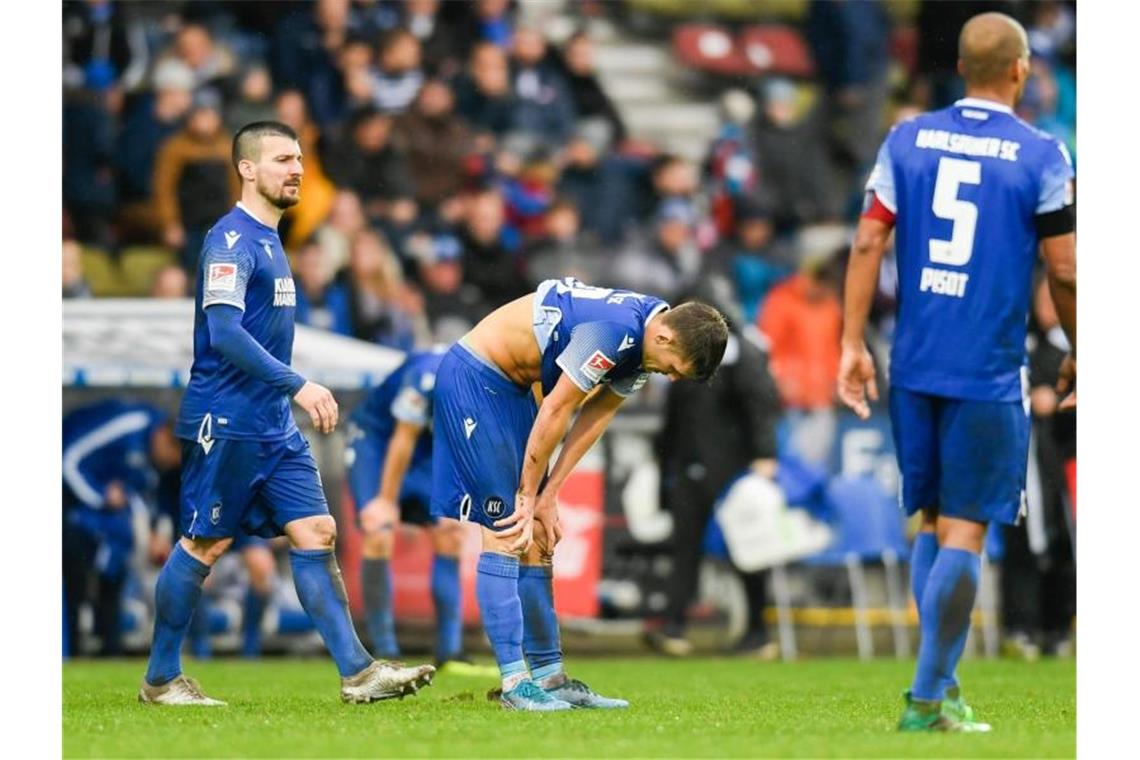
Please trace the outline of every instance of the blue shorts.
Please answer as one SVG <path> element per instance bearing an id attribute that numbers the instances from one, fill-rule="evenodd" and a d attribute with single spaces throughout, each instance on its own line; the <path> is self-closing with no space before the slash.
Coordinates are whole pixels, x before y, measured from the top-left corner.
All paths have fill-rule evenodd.
<path id="1" fill-rule="evenodd" d="M 348 435 L 349 441 L 345 451 L 346 473 L 349 487 L 357 513 L 378 494 L 388 442 L 379 436 L 365 432 L 355 424 L 350 422 Z M 429 525 L 434 523 L 430 510 L 432 475 L 431 457 L 413 455 L 402 484 L 399 497 L 400 517 L 401 522 L 419 525 Z"/>
<path id="2" fill-rule="evenodd" d="M 526 444 L 537 414 L 537 406 L 530 388 L 517 385 L 484 358 L 478 356 L 461 343 L 456 343 L 443 358 L 436 375 L 434 410 L 433 489 L 431 511 L 433 516 L 472 521 L 494 530 L 493 522 L 511 515 L 520 480 Z"/>
<path id="3" fill-rule="evenodd" d="M 890 391 L 890 413 L 901 478 L 901 501 L 908 515 L 927 508 L 936 508 L 939 514 L 984 523 L 1017 524 L 1026 482 L 1030 426 L 1029 416 L 1022 402 L 988 402 L 952 399 L 910 391 L 896 386 Z"/>
<path id="4" fill-rule="evenodd" d="M 180 499 L 181 532 L 185 536 L 211 538 L 234 537 L 243 532 L 267 538 L 283 534 L 285 525 L 294 520 L 329 513 L 319 473 L 307 440 L 298 431 L 285 440 L 268 442 L 213 438 L 208 451 L 198 442 L 183 440 L 183 466 Z"/>

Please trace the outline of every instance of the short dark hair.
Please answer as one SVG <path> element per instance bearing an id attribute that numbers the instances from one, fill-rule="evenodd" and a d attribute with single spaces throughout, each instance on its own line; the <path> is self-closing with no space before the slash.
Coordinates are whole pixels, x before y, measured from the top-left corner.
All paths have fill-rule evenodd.
<path id="1" fill-rule="evenodd" d="M 714 376 L 723 358 L 728 338 L 728 327 L 724 316 L 714 307 L 698 301 L 688 301 L 666 311 L 662 316 L 663 321 L 673 332 L 678 344 L 678 352 L 693 365 L 694 379 L 700 382 L 706 382 Z"/>
<path id="2" fill-rule="evenodd" d="M 241 160 L 256 160 L 259 153 L 260 139 L 265 136 L 282 136 L 294 140 L 299 140 L 296 132 L 286 124 L 276 121 L 258 121 L 247 124 L 239 129 L 233 138 L 231 155 L 232 163 L 236 171 Z"/>

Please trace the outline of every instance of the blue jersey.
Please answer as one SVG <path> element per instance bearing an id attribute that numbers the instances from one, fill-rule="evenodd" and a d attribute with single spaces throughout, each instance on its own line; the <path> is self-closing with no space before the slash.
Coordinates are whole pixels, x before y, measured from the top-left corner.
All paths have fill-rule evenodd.
<path id="1" fill-rule="evenodd" d="M 970 97 L 940 111 L 926 113 L 895 126 L 883 144 L 867 186 L 896 217 L 896 251 L 898 266 L 898 317 L 890 367 L 892 383 L 908 390 L 953 398 L 982 401 L 1020 401 L 1021 377 L 1033 267 L 1039 254 L 1035 218 L 1071 206 L 1073 168 L 1063 143 L 1021 121 L 1006 106 Z"/>
<path id="2" fill-rule="evenodd" d="M 93 509 L 102 509 L 105 505 L 105 492 L 108 485 L 115 481 L 121 482 L 129 494 L 148 495 L 158 487 L 159 475 L 150 462 L 150 439 L 154 429 L 167 418 L 159 409 L 145 405 L 109 400 L 74 410 L 62 419 L 62 472 L 64 485 L 77 501 Z"/>
<path id="3" fill-rule="evenodd" d="M 668 309 L 669 305 L 661 299 L 626 290 L 588 286 L 571 277 L 560 280 L 545 280 L 536 289 L 533 318 L 534 332 L 542 355 L 541 378 L 544 395 L 550 393 L 563 372 L 585 393 L 603 383 L 620 396 L 628 396 L 643 386 L 648 376 L 641 366 L 645 327 L 651 318 Z"/>
<path id="4" fill-rule="evenodd" d="M 378 386 L 370 391 L 365 399 L 352 414 L 351 419 L 365 433 L 386 441 L 390 438 L 398 421 L 409 423 L 425 429 L 418 440 L 415 456 L 430 456 L 431 448 L 430 426 L 437 370 L 447 349 L 442 347 L 435 349 L 410 353 L 402 364 L 398 367 Z"/>
<path id="5" fill-rule="evenodd" d="M 189 384 L 183 397 L 175 433 L 182 439 L 207 438 L 282 441 L 297 431 L 288 395 L 236 367 L 212 347 L 204 310 L 215 304 L 226 304 L 243 310 L 242 328 L 273 357 L 287 366 L 291 363 L 296 295 L 290 266 L 277 231 L 259 221 L 239 203 L 210 229 L 205 238 L 200 259 L 195 301 L 194 357 Z"/>

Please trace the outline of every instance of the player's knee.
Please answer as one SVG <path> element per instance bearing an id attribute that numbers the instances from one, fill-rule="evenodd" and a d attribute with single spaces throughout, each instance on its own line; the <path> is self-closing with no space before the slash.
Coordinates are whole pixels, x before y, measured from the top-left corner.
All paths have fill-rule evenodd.
<path id="1" fill-rule="evenodd" d="M 183 549 L 196 559 L 208 566 L 212 566 L 225 552 L 233 544 L 233 538 L 190 538 L 184 537 L 179 541 Z"/>
<path id="2" fill-rule="evenodd" d="M 453 519 L 442 518 L 431 528 L 431 534 L 433 549 L 436 554 L 447 556 L 458 556 L 461 548 L 463 535 L 461 524 Z"/>
<path id="3" fill-rule="evenodd" d="M 552 554 L 547 553 L 540 549 L 536 541 L 527 551 L 523 553 L 520 560 L 521 564 L 529 566 L 548 565 L 552 565 Z"/>
<path id="4" fill-rule="evenodd" d="M 362 540 L 362 548 L 364 556 L 369 559 L 386 559 L 391 557 L 394 549 L 395 535 L 393 530 L 389 529 L 365 534 Z"/>
<path id="5" fill-rule="evenodd" d="M 510 555 L 515 556 L 521 556 L 520 552 L 511 548 L 511 545 L 517 540 L 517 536 L 512 536 L 504 537 L 489 528 L 483 527 L 481 531 L 482 537 L 482 551 L 486 552 Z"/>
<path id="6" fill-rule="evenodd" d="M 984 543 L 987 528 L 986 524 L 964 519 L 944 517 L 939 518 L 937 527 L 938 543 L 941 548 L 954 548 L 980 554 Z"/>
<path id="7" fill-rule="evenodd" d="M 335 521 L 331 515 L 321 515 L 301 519 L 290 522 L 284 527 L 293 547 L 298 549 L 313 550 L 330 549 L 334 548 L 337 534 Z"/>

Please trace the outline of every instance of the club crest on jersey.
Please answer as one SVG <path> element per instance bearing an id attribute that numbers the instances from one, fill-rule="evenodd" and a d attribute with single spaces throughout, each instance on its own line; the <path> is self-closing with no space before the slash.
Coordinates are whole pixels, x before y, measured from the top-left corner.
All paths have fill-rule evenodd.
<path id="1" fill-rule="evenodd" d="M 214 263 L 209 265 L 207 277 L 207 290 L 216 291 L 234 291 L 236 288 L 237 272 L 237 265 L 234 263 Z"/>
<path id="2" fill-rule="evenodd" d="M 615 366 L 615 362 L 607 356 L 600 350 L 596 350 L 586 362 L 581 365 L 580 370 L 583 374 L 594 382 L 598 382 Z"/>
<path id="3" fill-rule="evenodd" d="M 493 518 L 497 518 L 502 516 L 505 510 L 505 503 L 502 498 L 495 496 L 490 496 L 484 501 L 483 510 L 487 517 Z"/>

